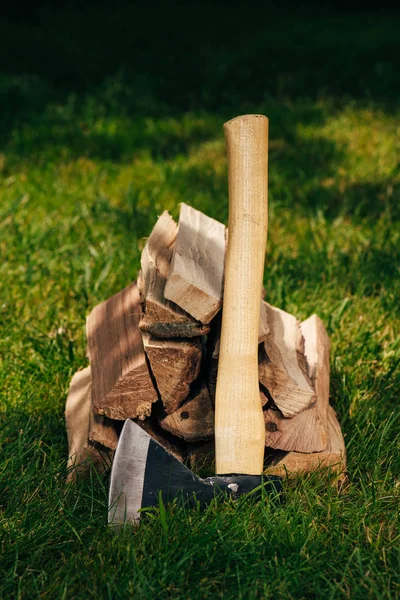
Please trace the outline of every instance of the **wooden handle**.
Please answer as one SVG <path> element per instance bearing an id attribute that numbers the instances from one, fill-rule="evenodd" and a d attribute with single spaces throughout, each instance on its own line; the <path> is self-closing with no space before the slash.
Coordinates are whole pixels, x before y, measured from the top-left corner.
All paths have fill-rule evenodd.
<path id="1" fill-rule="evenodd" d="M 224 124 L 228 161 L 229 197 L 229 229 L 225 273 L 222 325 L 216 394 L 215 434 L 216 444 L 216 474 L 250 474 L 257 475 L 262 473 L 265 441 L 265 428 L 260 398 L 258 378 L 258 335 L 268 218 L 268 119 L 261 115 L 243 115 Z"/>

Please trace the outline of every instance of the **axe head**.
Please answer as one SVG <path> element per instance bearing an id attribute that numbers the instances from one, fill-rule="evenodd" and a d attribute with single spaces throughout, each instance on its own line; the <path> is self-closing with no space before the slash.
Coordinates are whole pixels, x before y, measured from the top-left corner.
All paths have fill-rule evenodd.
<path id="1" fill-rule="evenodd" d="M 108 521 L 112 525 L 119 526 L 127 522 L 138 521 L 140 517 L 140 509 L 159 505 L 160 497 L 165 505 L 175 499 L 184 505 L 199 504 L 205 506 L 218 494 L 225 493 L 235 498 L 252 492 L 261 494 L 262 489 L 277 494 L 281 492 L 281 478 L 273 476 L 268 477 L 253 475 L 231 475 L 200 478 L 168 452 L 132 420 L 127 420 L 122 430 L 112 465 L 109 499 Z"/>

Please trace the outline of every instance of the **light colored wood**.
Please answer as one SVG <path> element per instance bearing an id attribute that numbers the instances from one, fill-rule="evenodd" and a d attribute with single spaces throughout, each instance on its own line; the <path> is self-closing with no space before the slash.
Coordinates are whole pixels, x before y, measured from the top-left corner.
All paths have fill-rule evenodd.
<path id="1" fill-rule="evenodd" d="M 92 464 L 100 471 L 104 471 L 107 466 L 107 453 L 102 453 L 94 446 L 88 442 L 89 426 L 91 410 L 91 377 L 90 366 L 75 373 L 71 381 L 66 403 L 65 414 L 68 443 L 67 481 L 72 481 L 76 480 L 77 476 L 85 474 Z"/>
<path id="2" fill-rule="evenodd" d="M 325 428 L 327 426 L 329 402 L 330 384 L 330 340 L 324 325 L 320 318 L 314 314 L 306 320 L 302 322 L 300 326 L 304 341 L 304 353 L 307 363 L 309 376 L 316 394 L 317 402 L 315 408 Z"/>
<path id="3" fill-rule="evenodd" d="M 224 300 L 216 397 L 215 433 L 216 443 L 216 474 L 242 473 L 247 474 L 261 474 L 263 467 L 265 429 L 258 384 L 258 340 L 261 298 L 268 223 L 268 119 L 261 115 L 244 115 L 225 123 L 224 127 L 228 159 L 229 199 L 229 231 L 225 270 Z"/>
<path id="4" fill-rule="evenodd" d="M 335 412 L 329 405 L 327 415 L 327 424 L 328 440 L 326 448 L 322 452 L 308 453 L 292 452 L 284 453 L 280 453 L 276 459 L 272 459 L 270 464 L 265 467 L 265 474 L 284 476 L 292 476 L 301 473 L 305 473 L 315 471 L 321 468 L 328 468 L 332 471 L 339 474 L 343 472 L 346 468 L 346 456 L 343 436 Z"/>
<path id="5" fill-rule="evenodd" d="M 207 358 L 207 383 L 210 395 L 211 402 L 215 407 L 215 398 L 219 356 L 220 340 L 220 333 L 221 323 L 213 323 L 212 334 L 208 337 Z M 258 344 L 262 343 L 269 336 L 270 332 L 268 321 L 268 313 L 265 302 L 261 302 L 260 309 L 260 320 Z"/>
<path id="6" fill-rule="evenodd" d="M 178 232 L 172 258 L 171 267 L 165 289 L 165 297 L 174 302 L 200 322 L 208 324 L 221 308 L 222 300 L 224 262 L 225 248 L 225 226 L 217 221 L 209 217 L 187 205 L 183 203 L 181 205 Z"/>
<path id="7" fill-rule="evenodd" d="M 161 427 L 171 433 L 188 441 L 192 441 L 207 440 L 212 438 L 214 434 L 214 412 L 211 404 L 207 387 L 204 383 L 200 388 L 194 392 L 184 404 L 173 413 L 169 415 L 160 421 Z"/>
<path id="8" fill-rule="evenodd" d="M 178 438 L 175 438 L 167 432 L 163 430 L 157 422 L 152 418 L 147 418 L 144 420 L 136 420 L 136 423 L 143 429 L 171 454 L 180 461 L 183 462 L 186 457 L 186 445 L 184 441 Z"/>
<path id="9" fill-rule="evenodd" d="M 145 351 L 149 361 L 165 411 L 169 414 L 175 411 L 189 395 L 190 385 L 199 375 L 202 355 L 202 347 L 200 338 L 184 339 L 157 339 L 143 332 L 142 336 Z"/>
<path id="10" fill-rule="evenodd" d="M 303 356 L 304 341 L 301 334 L 300 325 L 294 316 L 280 309 L 271 306 L 266 303 L 271 333 L 260 348 L 259 359 L 259 379 L 261 384 L 266 387 L 276 405 L 285 417 L 292 417 L 308 407 L 316 398 L 310 379 L 306 370 L 307 366 Z"/>
<path id="11" fill-rule="evenodd" d="M 141 265 L 142 269 L 138 278 L 138 286 L 142 302 L 145 302 L 145 311 L 139 324 L 140 329 L 158 337 L 190 337 L 202 335 L 208 333 L 209 329 L 196 320 L 176 304 L 165 298 L 165 287 L 170 269 L 171 260 L 178 229 L 177 225 L 168 212 L 164 211 L 159 218 L 150 235 L 141 256 Z"/>
<path id="12" fill-rule="evenodd" d="M 327 435 L 327 418 L 329 403 L 329 358 L 330 344 L 328 335 L 322 322 L 315 314 L 301 324 L 300 328 L 304 343 L 304 353 L 298 353 L 298 358 L 305 357 L 303 369 L 308 368 L 308 372 L 316 397 L 315 401 L 306 409 L 292 418 L 284 418 L 280 411 L 268 409 L 263 412 L 266 426 L 266 446 L 287 451 L 305 452 L 307 453 L 324 451 L 328 442 Z"/>
<path id="13" fill-rule="evenodd" d="M 133 283 L 118 293 L 95 307 L 87 318 L 87 339 L 92 372 L 92 399 L 94 411 L 113 419 L 124 420 L 128 418 L 144 418 L 150 415 L 152 403 L 159 399 L 151 379 L 144 352 L 141 334 L 138 325 L 141 315 L 140 297 L 136 284 Z"/>
<path id="14" fill-rule="evenodd" d="M 265 446 L 280 450 L 303 452 L 307 453 L 324 451 L 327 443 L 327 431 L 314 406 L 312 406 L 292 418 L 287 418 L 283 417 L 280 411 L 271 409 L 264 410 L 264 416 L 266 433 L 265 438 Z"/>

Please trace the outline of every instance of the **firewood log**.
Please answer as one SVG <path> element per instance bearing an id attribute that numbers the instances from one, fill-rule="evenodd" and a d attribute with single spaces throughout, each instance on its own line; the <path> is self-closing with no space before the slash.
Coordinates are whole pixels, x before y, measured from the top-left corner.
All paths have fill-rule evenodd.
<path id="1" fill-rule="evenodd" d="M 322 452 L 307 453 L 295 452 L 278 452 L 275 456 L 271 456 L 265 467 L 265 473 L 270 474 L 284 476 L 291 476 L 300 473 L 305 473 L 329 467 L 331 471 L 340 474 L 346 469 L 346 457 L 344 441 L 342 432 L 334 410 L 330 405 L 327 414 L 327 435 L 328 439 L 326 447 Z"/>
<path id="2" fill-rule="evenodd" d="M 214 434 L 214 412 L 210 400 L 207 386 L 203 383 L 200 388 L 191 393 L 188 400 L 177 410 L 160 421 L 161 427 L 176 436 L 181 437 L 188 441 L 195 441 L 211 439 Z"/>
<path id="3" fill-rule="evenodd" d="M 304 341 L 301 334 L 300 325 L 295 317 L 277 308 L 267 305 L 268 317 L 268 323 L 271 331 L 264 343 L 260 345 L 259 360 L 259 381 L 268 391 L 277 407 L 285 417 L 292 417 L 308 407 L 315 399 L 315 393 L 311 385 L 311 381 L 308 375 L 306 362 L 304 358 Z"/>
<path id="4" fill-rule="evenodd" d="M 199 373 L 202 355 L 202 347 L 200 338 L 184 339 L 157 339 L 143 332 L 142 337 L 145 351 L 149 361 L 165 411 L 169 414 L 175 411 L 189 395 L 190 385 L 197 377 Z"/>
<path id="5" fill-rule="evenodd" d="M 173 436 L 168 432 L 162 429 L 157 421 L 153 417 L 142 420 L 136 420 L 136 423 L 152 437 L 171 454 L 176 458 L 182 462 L 185 460 L 187 454 L 186 443 L 181 439 Z"/>
<path id="6" fill-rule="evenodd" d="M 170 270 L 164 293 L 166 298 L 175 303 L 203 324 L 208 324 L 221 308 L 222 300 L 225 247 L 225 226 L 217 221 L 183 203 L 180 212 L 178 231 L 174 248 Z"/>
<path id="7" fill-rule="evenodd" d="M 75 373 L 71 381 L 65 408 L 66 427 L 68 440 L 68 457 L 67 468 L 68 470 L 67 481 L 75 481 L 79 475 L 84 476 L 93 465 L 100 473 L 109 467 L 112 455 L 112 451 L 103 450 L 94 445 L 88 440 L 90 417 L 92 410 L 91 395 L 90 391 L 91 387 L 91 379 L 90 366 Z"/>
<path id="8" fill-rule="evenodd" d="M 190 337 L 202 335 L 208 332 L 209 328 L 197 321 L 176 304 L 166 299 L 164 293 L 178 228 L 175 222 L 168 212 L 164 211 L 159 218 L 148 239 L 141 256 L 141 270 L 138 283 L 141 299 L 145 306 L 145 311 L 139 323 L 140 329 L 158 337 Z"/>
<path id="9" fill-rule="evenodd" d="M 109 418 L 123 420 L 127 418 L 144 418 L 150 415 L 153 402 L 157 401 L 158 397 L 151 379 L 144 352 L 141 334 L 138 325 L 141 314 L 140 298 L 136 283 L 132 284 L 94 308 L 87 318 L 87 332 L 88 348 L 92 372 L 92 399 L 94 411 Z"/>

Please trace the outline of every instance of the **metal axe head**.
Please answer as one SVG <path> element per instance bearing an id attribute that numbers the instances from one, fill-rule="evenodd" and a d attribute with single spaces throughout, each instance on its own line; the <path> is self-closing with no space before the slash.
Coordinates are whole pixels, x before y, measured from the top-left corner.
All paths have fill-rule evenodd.
<path id="1" fill-rule="evenodd" d="M 176 498 L 180 503 L 191 505 L 198 503 L 206 506 L 217 494 L 226 493 L 235 498 L 253 491 L 259 491 L 263 488 L 268 492 L 281 493 L 281 478 L 272 476 L 268 477 L 253 475 L 231 475 L 200 478 L 168 452 L 132 420 L 127 420 L 122 430 L 112 467 L 110 487 L 108 520 L 110 524 L 119 526 L 127 522 L 138 521 L 140 517 L 140 510 L 146 507 L 157 506 L 161 495 L 164 505 Z"/>

